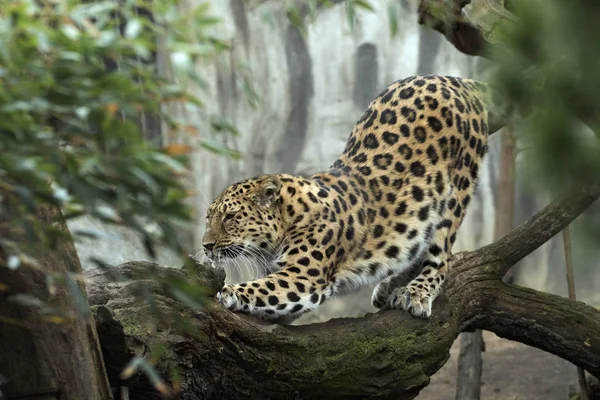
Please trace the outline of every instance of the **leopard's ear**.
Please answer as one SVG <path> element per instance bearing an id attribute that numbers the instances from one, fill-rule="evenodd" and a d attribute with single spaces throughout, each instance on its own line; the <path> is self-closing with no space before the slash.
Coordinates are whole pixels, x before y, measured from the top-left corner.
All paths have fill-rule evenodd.
<path id="1" fill-rule="evenodd" d="M 269 208 L 275 205 L 280 198 L 281 182 L 279 178 L 275 174 L 270 176 L 266 177 L 258 183 L 253 196 L 253 200 L 260 206 L 264 208 Z"/>

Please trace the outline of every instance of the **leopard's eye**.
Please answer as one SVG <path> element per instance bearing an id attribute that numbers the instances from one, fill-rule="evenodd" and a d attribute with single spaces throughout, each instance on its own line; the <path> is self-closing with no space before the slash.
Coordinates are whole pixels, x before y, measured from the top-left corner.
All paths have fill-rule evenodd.
<path id="1" fill-rule="evenodd" d="M 233 212 L 231 212 L 227 213 L 224 219 L 225 221 L 230 220 L 234 218 L 237 213 L 237 211 Z"/>

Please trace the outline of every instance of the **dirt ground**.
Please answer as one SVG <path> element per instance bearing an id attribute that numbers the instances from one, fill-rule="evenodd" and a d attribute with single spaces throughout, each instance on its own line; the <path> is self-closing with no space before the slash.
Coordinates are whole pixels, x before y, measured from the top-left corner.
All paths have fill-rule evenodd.
<path id="1" fill-rule="evenodd" d="M 486 346 L 486 350 L 483 354 L 483 366 L 481 400 L 567 400 L 567 386 L 576 382 L 576 373 L 573 365 L 546 352 L 512 341 L 501 339 L 492 333 L 484 332 L 484 339 Z M 457 363 L 459 351 L 460 338 L 455 342 L 451 351 L 451 357 L 445 366 L 432 377 L 430 385 L 424 389 L 418 397 L 418 400 L 454 400 L 455 394 Z"/>

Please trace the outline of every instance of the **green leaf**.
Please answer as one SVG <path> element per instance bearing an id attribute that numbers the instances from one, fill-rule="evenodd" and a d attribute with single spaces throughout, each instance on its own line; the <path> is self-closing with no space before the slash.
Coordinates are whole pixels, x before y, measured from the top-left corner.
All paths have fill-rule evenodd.
<path id="1" fill-rule="evenodd" d="M 122 218 L 119 215 L 115 208 L 104 204 L 100 204 L 93 210 L 93 215 L 105 222 L 120 223 L 122 222 Z"/>
<path id="2" fill-rule="evenodd" d="M 359 9 L 361 9 L 366 10 L 371 12 L 375 12 L 375 10 L 372 5 L 368 1 L 364 0 L 349 0 L 347 1 L 353 3 L 353 6 Z"/>
<path id="3" fill-rule="evenodd" d="M 95 257 L 90 257 L 89 261 L 96 265 L 96 267 L 100 269 L 104 272 L 111 278 L 118 282 L 128 282 L 131 280 L 125 276 L 117 271 L 112 265 L 108 264 L 101 260 Z"/>
<path id="4" fill-rule="evenodd" d="M 346 19 L 351 33 L 354 33 L 355 31 L 356 17 L 356 13 L 354 3 L 352 0 L 346 0 L 345 6 L 346 10 L 345 9 Z"/>
<path id="5" fill-rule="evenodd" d="M 144 359 L 138 356 L 134 356 L 126 365 L 121 372 L 119 376 L 120 380 L 126 380 L 130 378 L 139 370 L 141 366 L 144 361 Z"/>
<path id="6" fill-rule="evenodd" d="M 177 70 L 181 71 L 185 71 L 190 70 L 192 64 L 192 60 L 190 56 L 190 53 L 182 51 L 178 51 L 171 53 L 170 58 L 173 65 Z"/>
<path id="7" fill-rule="evenodd" d="M 167 350 L 166 346 L 162 343 L 153 343 L 150 350 L 150 358 L 153 363 L 157 362 L 166 354 Z"/>
<path id="8" fill-rule="evenodd" d="M 202 147 L 212 152 L 213 153 L 223 155 L 235 159 L 241 159 L 242 155 L 239 151 L 230 149 L 223 146 L 212 141 L 208 140 L 204 140 L 200 143 L 201 147 Z"/>
<path id="9" fill-rule="evenodd" d="M 9 296 L 7 300 L 10 302 L 18 304 L 24 306 L 37 307 L 39 308 L 43 307 L 45 303 L 37 297 L 27 294 L 23 293 L 20 293 Z"/>
<path id="10" fill-rule="evenodd" d="M 75 305 L 78 311 L 83 318 L 87 318 L 90 314 L 90 310 L 86 298 L 78 284 L 73 280 L 72 276 L 69 272 L 65 277 L 65 280 L 68 288 L 75 301 Z"/>
<path id="11" fill-rule="evenodd" d="M 145 360 L 141 360 L 140 366 L 150 381 L 154 388 L 162 394 L 166 394 L 170 392 L 169 391 L 166 385 L 154 367 Z"/>
<path id="12" fill-rule="evenodd" d="M 388 2 L 388 18 L 390 33 L 392 37 L 396 36 L 398 32 L 398 23 L 399 13 L 397 5 L 398 4 L 394 1 L 390 1 L 392 2 Z"/>
<path id="13" fill-rule="evenodd" d="M 159 185 L 153 177 L 149 173 L 138 167 L 136 165 L 130 169 L 130 173 L 139 179 L 154 193 L 159 193 L 160 191 Z"/>
<path id="14" fill-rule="evenodd" d="M 157 153 L 152 153 L 151 157 L 156 161 L 161 163 L 170 168 L 175 173 L 180 174 L 185 172 L 186 170 L 185 166 L 173 158 L 164 154 L 156 152 Z"/>
<path id="15" fill-rule="evenodd" d="M 309 16 L 311 21 L 315 21 L 317 17 L 317 13 L 319 4 L 319 0 L 309 0 L 308 2 Z"/>
<path id="16" fill-rule="evenodd" d="M 213 129 L 218 132 L 226 132 L 231 134 L 234 136 L 239 136 L 240 134 L 236 127 L 229 119 L 222 117 L 216 116 L 218 117 L 212 117 L 210 123 Z"/>
<path id="17" fill-rule="evenodd" d="M 198 310 L 204 308 L 204 303 L 194 298 L 180 289 L 175 287 L 171 289 L 171 292 L 175 298 L 192 309 L 196 309 Z"/>
<path id="18" fill-rule="evenodd" d="M 81 33 L 79 29 L 77 29 L 74 25 L 70 24 L 66 23 L 68 24 L 62 24 L 60 28 L 63 33 L 67 37 L 72 40 L 76 40 L 80 37 Z"/>
<path id="19" fill-rule="evenodd" d="M 287 14 L 289 22 L 300 32 L 303 36 L 307 34 L 307 30 L 301 14 L 300 8 L 296 6 L 293 6 L 288 9 Z"/>
<path id="20" fill-rule="evenodd" d="M 125 37 L 129 39 L 133 39 L 138 37 L 138 36 L 142 30 L 142 22 L 138 19 L 132 19 L 127 22 L 125 29 Z"/>
<path id="21" fill-rule="evenodd" d="M 107 14 L 113 11 L 117 8 L 118 4 L 113 1 L 95 1 L 91 3 L 84 3 L 76 5 L 71 11 L 71 16 L 80 22 L 84 18 L 97 18 Z"/>
<path id="22" fill-rule="evenodd" d="M 85 229 L 87 230 L 75 229 L 77 230 L 72 230 L 72 234 L 75 238 L 78 237 L 84 237 L 90 239 L 98 239 L 103 238 L 107 235 L 104 235 L 101 231 L 97 230 Z"/>

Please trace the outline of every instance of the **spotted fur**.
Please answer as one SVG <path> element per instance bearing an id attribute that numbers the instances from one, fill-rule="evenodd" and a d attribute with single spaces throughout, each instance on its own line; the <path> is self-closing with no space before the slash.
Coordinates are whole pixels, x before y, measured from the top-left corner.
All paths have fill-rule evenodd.
<path id="1" fill-rule="evenodd" d="M 287 322 L 316 307 L 332 296 L 355 290 L 364 285 L 379 283 L 372 294 L 373 306 L 404 309 L 419 317 L 428 318 L 449 269 L 448 261 L 451 248 L 475 189 L 482 161 L 487 151 L 488 110 L 484 102 L 485 86 L 472 80 L 441 76 L 415 76 L 393 83 L 371 103 L 355 125 L 343 153 L 328 170 L 308 177 L 280 174 L 259 176 L 230 186 L 209 206 L 206 232 L 203 243 L 209 257 L 218 261 L 243 257 L 261 260 L 272 272 L 254 281 L 225 286 L 215 298 L 231 310 L 250 313 L 272 321 Z M 409 282 L 402 278 L 408 271 L 417 268 L 418 275 Z"/>

